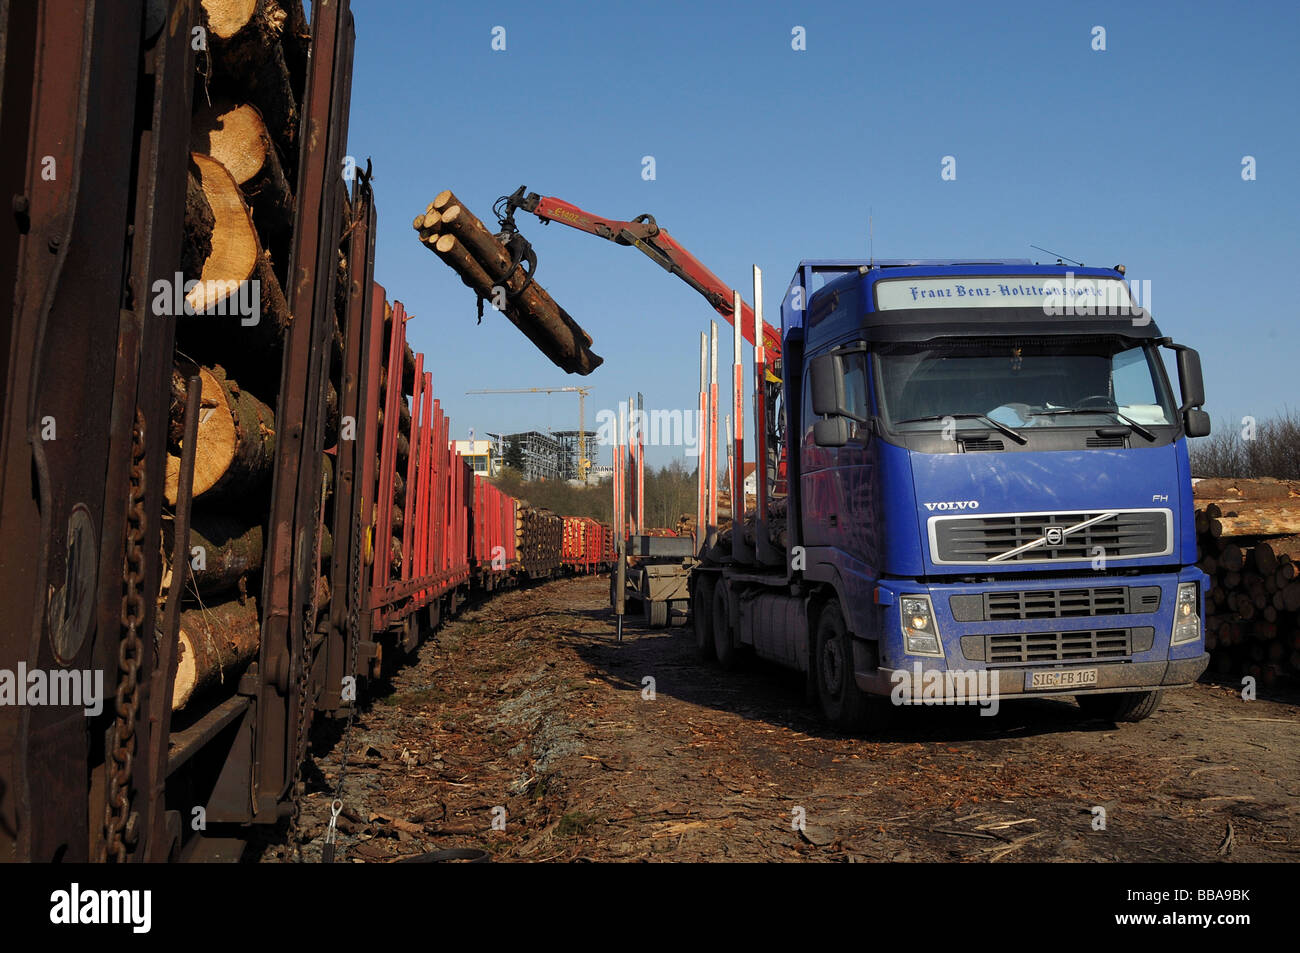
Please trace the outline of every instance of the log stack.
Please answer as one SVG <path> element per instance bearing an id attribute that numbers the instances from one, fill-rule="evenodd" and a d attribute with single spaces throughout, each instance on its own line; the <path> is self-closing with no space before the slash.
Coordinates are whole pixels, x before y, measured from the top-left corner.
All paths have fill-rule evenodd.
<path id="1" fill-rule="evenodd" d="M 516 507 L 516 553 L 522 568 L 531 576 L 536 577 L 549 575 L 560 566 L 560 556 L 562 549 L 564 519 L 548 509 L 535 507 L 525 501 L 520 501 Z"/>
<path id="2" fill-rule="evenodd" d="M 175 506 L 183 434 L 186 381 L 197 375 L 202 385 L 191 512 L 190 559 L 182 604 L 172 709 L 198 713 L 216 691 L 227 692 L 260 649 L 260 608 L 256 599 L 266 554 L 268 500 L 275 459 L 284 338 L 292 320 L 285 294 L 293 245 L 301 107 L 309 61 L 310 33 L 300 0 L 200 0 L 208 42 L 204 82 L 196 84 L 181 261 L 182 276 L 189 284 L 179 311 L 164 496 Z M 341 344 L 348 296 L 336 296 L 331 378 L 323 387 L 325 450 L 336 440 L 342 359 Z M 166 519 L 160 536 L 165 565 L 172 557 L 172 522 Z M 332 460 L 322 467 L 322 498 L 332 490 Z M 332 539 L 321 532 L 321 565 L 331 559 Z M 317 592 L 320 612 L 327 608 L 330 593 L 326 585 Z M 347 262 L 342 260 L 339 275 L 346 290 Z"/>
<path id="3" fill-rule="evenodd" d="M 1206 598 L 1206 643 L 1212 657 L 1210 673 L 1230 679 L 1252 676 L 1265 688 L 1283 679 L 1300 679 L 1300 482 L 1265 479 L 1204 479 L 1195 481 L 1198 564 L 1212 579 Z"/>
<path id="4" fill-rule="evenodd" d="M 422 242 L 450 266 L 487 306 L 497 307 L 557 366 L 569 373 L 589 374 L 604 361 L 590 350 L 591 338 L 551 297 L 542 286 L 530 280 L 523 267 L 514 262 L 506 246 L 449 190 L 443 190 L 412 223 Z"/>

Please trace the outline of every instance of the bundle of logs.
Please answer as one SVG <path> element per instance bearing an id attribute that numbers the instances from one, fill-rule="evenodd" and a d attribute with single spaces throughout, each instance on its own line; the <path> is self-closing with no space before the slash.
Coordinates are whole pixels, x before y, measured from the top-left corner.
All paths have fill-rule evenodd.
<path id="1" fill-rule="evenodd" d="M 452 192 L 446 190 L 439 193 L 422 214 L 415 217 L 413 225 L 423 243 L 447 263 L 476 294 L 482 303 L 502 312 L 557 366 L 569 373 L 589 374 L 604 361 L 590 350 L 591 338 L 531 277 L 499 237 L 492 234 Z"/>
<path id="2" fill-rule="evenodd" d="M 524 501 L 519 501 L 516 510 L 516 551 L 518 560 L 525 571 L 534 576 L 547 574 L 559 567 L 563 536 L 563 519 L 547 509 L 535 507 Z"/>
<path id="3" fill-rule="evenodd" d="M 219 686 L 232 684 L 259 651 L 261 578 L 265 552 L 265 526 L 275 456 L 283 340 L 291 319 L 285 293 L 293 238 L 301 108 L 311 39 L 301 0 L 201 0 L 208 41 L 207 60 L 198 64 L 206 79 L 196 85 L 181 261 L 184 307 L 178 311 L 165 494 L 168 505 L 176 505 L 187 380 L 197 375 L 201 382 L 201 407 L 196 440 L 189 562 L 182 606 L 172 709 L 181 710 Z M 340 250 L 328 384 L 322 397 L 326 449 L 336 442 L 348 265 Z M 322 496 L 326 501 L 320 539 L 319 612 L 328 611 L 329 592 L 324 580 L 334 544 L 328 532 L 334 458 L 327 453 L 322 466 Z M 173 553 L 172 522 L 165 520 L 160 542 L 165 562 Z M 168 565 L 165 580 L 174 579 L 176 567 Z"/>
<path id="4" fill-rule="evenodd" d="M 1210 673 L 1234 679 L 1252 675 L 1265 688 L 1282 678 L 1300 678 L 1300 482 L 1265 479 L 1201 479 L 1194 484 L 1199 567 L 1210 576 L 1211 584 L 1206 596 L 1206 643 L 1212 657 Z"/>

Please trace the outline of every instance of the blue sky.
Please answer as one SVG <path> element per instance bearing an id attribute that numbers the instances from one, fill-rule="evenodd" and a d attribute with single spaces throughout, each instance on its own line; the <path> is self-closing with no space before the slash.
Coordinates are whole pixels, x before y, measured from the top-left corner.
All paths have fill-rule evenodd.
<path id="1" fill-rule="evenodd" d="M 538 279 L 590 334 L 605 363 L 586 379 L 562 373 L 499 314 L 476 326 L 474 296 L 416 237 L 409 224 L 440 189 L 449 188 L 490 224 L 492 201 L 522 184 L 614 219 L 647 212 L 750 301 L 753 263 L 763 268 L 769 322 L 799 259 L 867 256 L 870 212 L 876 257 L 1026 257 L 1048 261 L 1030 242 L 1092 265 L 1126 264 L 1130 278 L 1151 280 L 1151 309 L 1165 333 L 1202 351 L 1210 412 L 1216 424 L 1296 409 L 1300 174 L 1300 4 L 914 3 L 885 8 L 865 3 L 450 3 L 353 0 L 357 36 L 348 149 L 360 162 L 373 158 L 379 217 L 377 280 L 414 315 L 407 336 L 425 355 L 456 438 L 474 431 L 577 428 L 577 396 L 467 397 L 476 388 L 591 385 L 586 421 L 638 389 L 652 408 L 692 408 L 697 400 L 699 334 L 715 314 L 702 298 L 636 251 L 521 213 L 519 223 L 540 256 Z M 731 363 L 730 326 L 720 322 L 720 365 Z M 662 466 L 683 450 L 650 447 L 648 463 Z M 942 158 L 956 157 L 956 180 L 941 179 Z M 1254 156 L 1257 179 L 1243 182 L 1242 159 Z M 1092 50 L 1094 26 L 1105 27 L 1106 51 Z M 495 26 L 505 27 L 506 50 L 491 50 Z M 642 179 L 642 157 L 654 156 L 656 179 Z M 806 30 L 806 50 L 791 49 L 795 26 Z"/>

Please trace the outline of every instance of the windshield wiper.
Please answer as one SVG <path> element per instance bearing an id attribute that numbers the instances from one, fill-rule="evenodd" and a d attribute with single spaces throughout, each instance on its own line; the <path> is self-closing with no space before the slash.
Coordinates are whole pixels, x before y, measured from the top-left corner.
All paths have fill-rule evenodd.
<path id="1" fill-rule="evenodd" d="M 1154 442 L 1157 438 L 1154 433 L 1132 419 L 1117 410 L 1105 409 L 1075 408 L 1065 408 L 1050 411 L 1030 412 L 1035 416 L 1049 416 L 1083 414 L 1109 414 L 1122 421 L 1150 442 Z"/>
<path id="2" fill-rule="evenodd" d="M 984 414 L 978 413 L 951 413 L 949 414 L 937 414 L 911 418 L 895 421 L 894 424 L 940 421 L 950 418 L 955 419 L 977 419 L 985 422 L 1023 445 L 1027 442 L 1027 438 L 1011 428 L 996 421 Z"/>

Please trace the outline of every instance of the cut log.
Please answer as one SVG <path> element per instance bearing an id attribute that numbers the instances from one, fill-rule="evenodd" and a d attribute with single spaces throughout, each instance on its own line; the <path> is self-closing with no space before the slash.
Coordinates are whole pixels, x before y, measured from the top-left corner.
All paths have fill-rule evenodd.
<path id="1" fill-rule="evenodd" d="M 260 641 L 259 616 L 256 600 L 249 597 L 242 606 L 238 598 L 211 606 L 182 611 L 178 636 L 177 668 L 172 697 L 172 711 L 183 708 L 195 695 L 237 677 L 244 667 L 256 657 Z"/>
<path id="2" fill-rule="evenodd" d="M 180 266 L 185 280 L 198 280 L 202 273 L 204 263 L 212 254 L 212 234 L 215 223 L 214 214 L 202 186 L 197 167 L 191 162 L 188 173 L 183 238 Z"/>
<path id="3" fill-rule="evenodd" d="M 280 38 L 285 30 L 287 14 L 274 0 L 201 0 L 207 18 L 213 64 L 218 86 L 225 86 L 238 100 L 250 102 L 257 106 L 276 145 L 291 170 L 296 162 L 298 147 L 299 106 Z"/>
<path id="4" fill-rule="evenodd" d="M 1259 541 L 1255 548 L 1256 560 L 1262 559 L 1266 562 L 1272 560 L 1274 570 L 1285 564 L 1300 560 L 1300 537 L 1292 536 Z"/>
<path id="5" fill-rule="evenodd" d="M 263 565 L 264 547 L 262 526 L 260 522 L 248 526 L 247 519 L 235 514 L 196 511 L 192 516 L 190 535 L 190 565 L 188 571 L 190 589 L 198 591 L 205 599 L 237 587 L 241 578 L 260 572 Z M 174 521 L 169 517 L 163 517 L 163 553 L 165 563 L 173 553 Z"/>
<path id="6" fill-rule="evenodd" d="M 294 208 L 293 195 L 260 112 L 252 105 L 219 101 L 194 116 L 190 145 L 194 152 L 208 155 L 222 164 L 242 189 L 252 209 L 252 218 L 264 247 L 272 251 L 276 260 L 287 261 L 287 242 L 292 229 Z"/>
<path id="7" fill-rule="evenodd" d="M 1211 532 L 1217 525 L 1221 536 L 1231 537 L 1248 536 L 1289 536 L 1300 535 L 1300 502 L 1224 504 L 1222 517 L 1211 520 Z"/>
<path id="8" fill-rule="evenodd" d="M 1193 486 L 1194 497 L 1198 500 L 1232 501 L 1237 500 L 1284 500 L 1290 498 L 1300 497 L 1300 481 L 1292 481 L 1269 478 L 1203 478 L 1196 481 Z"/>
<path id="9" fill-rule="evenodd" d="M 349 280 L 350 270 L 347 257 L 341 248 L 337 256 L 334 299 L 335 311 L 335 326 L 334 333 L 338 350 L 338 357 L 341 363 L 343 339 L 341 329 L 346 319 L 349 294 Z"/>
<path id="10" fill-rule="evenodd" d="M 493 288 L 502 284 L 508 293 L 505 313 L 553 362 L 569 373 L 590 374 L 603 360 L 590 351 L 591 337 L 551 297 L 539 284 L 527 281 L 521 268 L 511 269 L 510 256 L 506 249 L 471 212 L 450 193 L 446 193 L 448 205 L 439 208 L 441 236 L 428 244 L 461 275 L 462 280 L 483 298 L 493 301 Z M 463 248 L 463 255 L 452 254 L 454 245 L 444 240 L 454 235 Z M 478 272 L 464 268 L 464 257 L 473 258 L 479 267 Z M 434 205 L 445 196 L 441 192 Z"/>
<path id="11" fill-rule="evenodd" d="M 233 337 L 232 328 L 253 331 L 260 339 L 278 343 L 290 321 L 288 307 L 268 257 L 262 250 L 242 195 L 233 178 L 221 163 L 207 156 L 192 152 L 191 157 L 199 173 L 199 181 L 214 216 L 214 224 L 211 233 L 211 253 L 204 262 L 199 282 L 185 294 L 185 302 L 194 313 L 204 317 L 229 316 L 232 323 L 220 322 L 223 327 L 211 329 L 209 336 Z M 206 327 L 217 322 L 192 320 L 188 323 Z M 242 341 L 245 350 L 249 342 Z"/>
<path id="12" fill-rule="evenodd" d="M 1261 575 L 1271 575 L 1277 569 L 1277 559 L 1275 551 L 1264 542 L 1253 547 L 1251 554 L 1251 560 L 1254 567 Z"/>
<path id="13" fill-rule="evenodd" d="M 1285 611 L 1293 613 L 1300 611 L 1300 580 L 1296 580 L 1288 583 L 1286 587 L 1281 590 Z"/>
<path id="14" fill-rule="evenodd" d="M 1244 568 L 1245 562 L 1244 553 L 1240 546 L 1230 543 L 1222 547 L 1218 559 L 1219 568 L 1234 574 Z M 1232 583 L 1228 588 L 1235 588 L 1236 584 Z"/>
<path id="15" fill-rule="evenodd" d="M 332 380 L 327 379 L 324 407 L 323 432 L 323 446 L 330 448 L 336 445 L 339 432 L 339 397 L 337 389 Z"/>
<path id="16" fill-rule="evenodd" d="M 423 214 L 416 216 L 413 221 L 413 226 L 422 242 L 428 243 L 430 239 L 438 236 L 441 232 L 442 218 L 439 212 L 434 210 L 430 210 Z"/>
<path id="17" fill-rule="evenodd" d="M 503 313 L 537 348 L 558 366 L 570 373 L 588 374 L 604 360 L 595 355 L 567 329 L 562 326 L 557 329 L 553 320 L 549 326 L 529 316 L 528 310 L 508 301 Z M 492 301 L 497 283 L 454 234 L 444 233 L 429 245 L 441 259 L 454 269 L 465 284 L 482 297 Z M 529 298 L 526 291 L 518 300 Z"/>
<path id="18" fill-rule="evenodd" d="M 260 487 L 271 473 L 275 443 L 275 420 L 271 409 L 228 377 L 221 365 L 200 369 L 201 389 L 201 410 L 195 453 L 193 495 L 195 499 L 205 496 L 238 497 Z M 180 458 L 178 453 L 168 453 L 164 485 L 165 498 L 175 505 Z"/>
<path id="19" fill-rule="evenodd" d="M 415 354 L 408 341 L 404 346 L 403 361 L 403 393 L 408 396 L 414 396 L 414 384 L 417 364 Z"/>
<path id="20" fill-rule="evenodd" d="M 295 99 L 301 103 L 305 94 L 306 77 L 309 60 L 311 36 L 310 27 L 304 12 L 302 0 L 276 0 L 287 16 L 280 37 Z"/>

